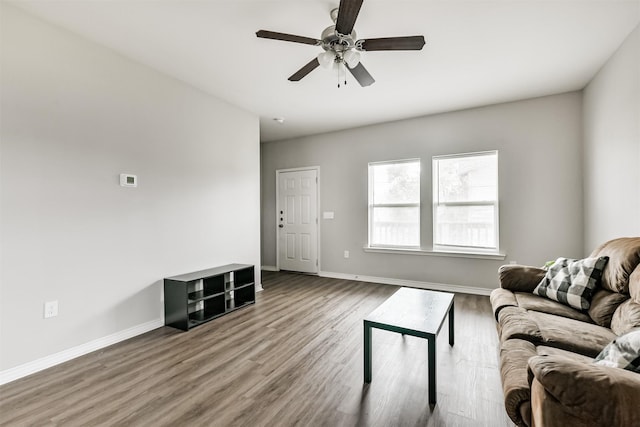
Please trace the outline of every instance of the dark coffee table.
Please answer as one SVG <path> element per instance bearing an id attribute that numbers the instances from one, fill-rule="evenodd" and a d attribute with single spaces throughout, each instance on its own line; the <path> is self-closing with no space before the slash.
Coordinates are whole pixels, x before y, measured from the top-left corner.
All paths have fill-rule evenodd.
<path id="1" fill-rule="evenodd" d="M 436 338 L 448 313 L 449 323 L 449 345 L 454 346 L 454 294 L 403 287 L 364 319 L 364 383 L 370 383 L 372 378 L 372 328 L 376 328 L 427 339 L 428 343 L 428 383 L 429 403 L 436 404 Z"/>

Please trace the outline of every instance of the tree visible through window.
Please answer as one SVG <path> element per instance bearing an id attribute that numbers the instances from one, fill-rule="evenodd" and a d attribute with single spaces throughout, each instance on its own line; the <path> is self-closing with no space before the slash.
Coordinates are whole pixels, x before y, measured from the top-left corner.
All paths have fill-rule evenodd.
<path id="1" fill-rule="evenodd" d="M 420 159 L 413 159 L 393 162 L 375 163 L 369 163 L 369 246 L 420 247 Z"/>
<path id="2" fill-rule="evenodd" d="M 448 156 L 433 157 L 433 207 L 434 248 L 443 247 L 455 247 L 498 251 L 498 151 Z"/>

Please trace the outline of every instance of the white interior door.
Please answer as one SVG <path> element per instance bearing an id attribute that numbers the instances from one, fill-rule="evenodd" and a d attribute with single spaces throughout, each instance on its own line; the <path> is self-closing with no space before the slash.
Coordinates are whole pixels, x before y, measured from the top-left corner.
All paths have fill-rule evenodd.
<path id="1" fill-rule="evenodd" d="M 299 272 L 318 273 L 318 188 L 317 169 L 307 169 L 309 170 L 277 171 L 278 190 L 277 205 L 278 264 L 279 269 Z"/>

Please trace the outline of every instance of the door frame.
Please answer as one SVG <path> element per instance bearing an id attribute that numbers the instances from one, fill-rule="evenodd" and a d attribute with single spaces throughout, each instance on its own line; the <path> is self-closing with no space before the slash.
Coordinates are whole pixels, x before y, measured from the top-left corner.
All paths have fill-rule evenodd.
<path id="1" fill-rule="evenodd" d="M 276 232 L 276 270 L 280 272 L 280 246 L 278 214 L 279 208 L 279 178 L 281 173 L 293 172 L 311 170 L 315 170 L 317 178 L 316 189 L 316 207 L 317 229 L 316 243 L 317 257 L 317 262 L 318 262 L 316 275 L 320 275 L 321 268 L 320 243 L 321 230 L 320 211 L 320 166 L 309 166 L 307 167 L 303 167 L 280 169 L 276 169 L 276 191 L 275 216 L 274 225 Z"/>

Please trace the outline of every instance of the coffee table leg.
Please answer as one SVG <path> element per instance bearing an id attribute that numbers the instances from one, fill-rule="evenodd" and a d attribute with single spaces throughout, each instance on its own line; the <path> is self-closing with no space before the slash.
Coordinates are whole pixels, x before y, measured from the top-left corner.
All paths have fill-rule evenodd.
<path id="1" fill-rule="evenodd" d="M 434 335 L 427 338 L 428 342 L 428 384 L 429 403 L 434 404 L 436 403 L 436 380 L 437 376 L 436 369 L 436 336 Z"/>
<path id="2" fill-rule="evenodd" d="M 368 321 L 364 321 L 364 383 L 370 383 L 372 378 L 372 349 L 371 347 L 372 329 Z"/>
<path id="3" fill-rule="evenodd" d="M 449 322 L 449 342 L 450 346 L 454 346 L 454 302 L 452 301 L 451 307 L 448 314 Z"/>

